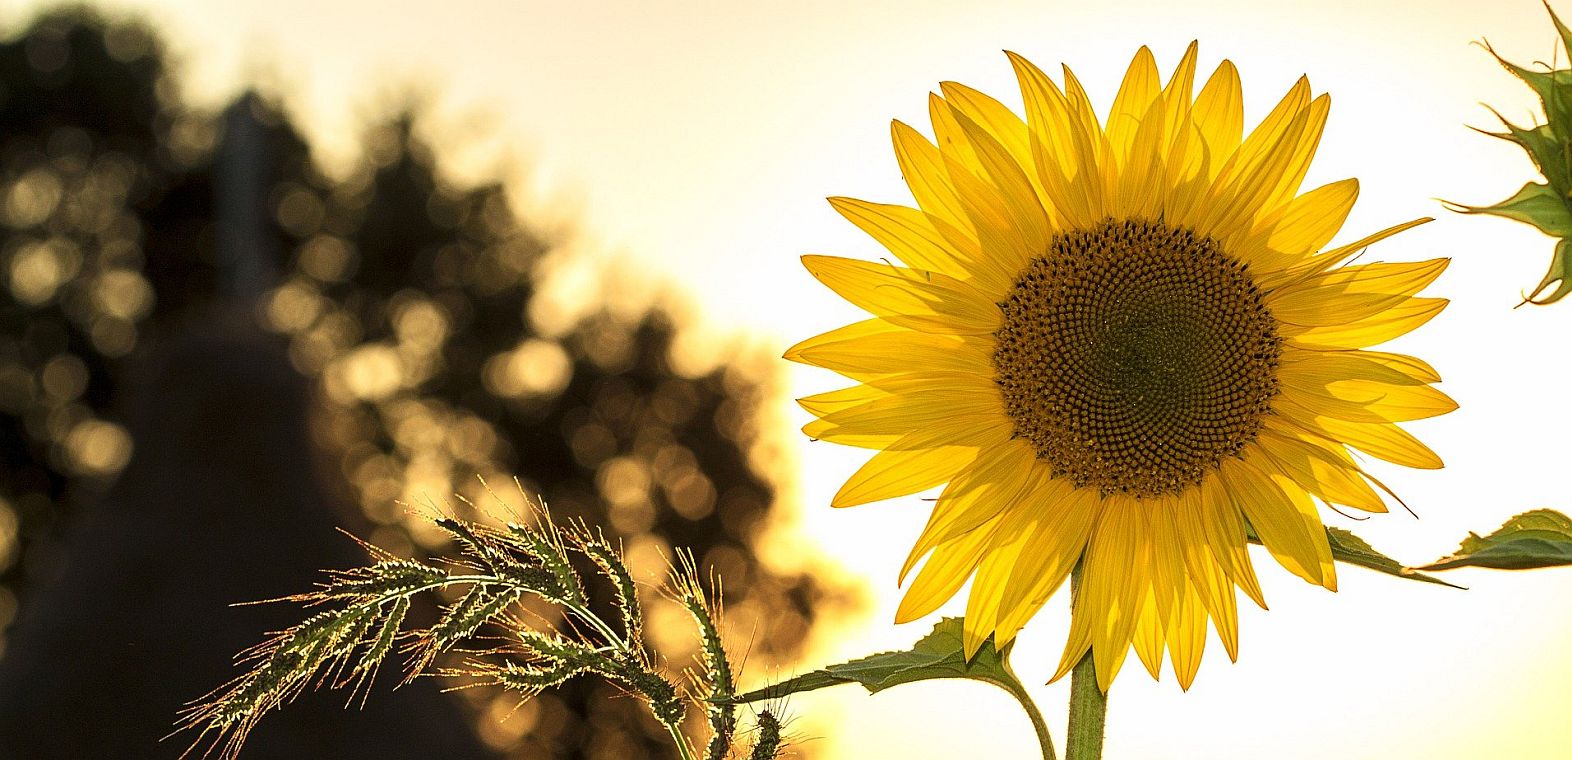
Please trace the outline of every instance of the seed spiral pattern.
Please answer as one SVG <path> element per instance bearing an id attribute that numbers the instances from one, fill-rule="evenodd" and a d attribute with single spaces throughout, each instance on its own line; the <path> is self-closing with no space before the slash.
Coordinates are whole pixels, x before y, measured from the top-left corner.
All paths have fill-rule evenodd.
<path id="1" fill-rule="evenodd" d="M 1055 236 L 1046 253 L 1026 266 L 1004 303 L 993 359 L 997 382 L 1016 435 L 1031 442 L 1039 458 L 1078 486 L 1146 498 L 1182 493 L 1255 439 L 1279 387 L 1276 373 L 1281 347 L 1275 321 L 1245 265 L 1222 250 L 1218 241 L 1151 220 L 1123 219 Z"/>

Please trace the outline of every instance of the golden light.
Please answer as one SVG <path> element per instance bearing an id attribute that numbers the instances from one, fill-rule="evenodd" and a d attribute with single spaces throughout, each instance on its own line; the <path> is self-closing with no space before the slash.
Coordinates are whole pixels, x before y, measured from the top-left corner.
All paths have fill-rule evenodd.
<path id="1" fill-rule="evenodd" d="M 86 388 L 89 379 L 86 367 L 82 360 L 72 354 L 61 354 L 51 359 L 45 364 L 40 373 L 40 385 L 44 392 L 57 401 L 71 401 L 81 395 Z"/>
<path id="2" fill-rule="evenodd" d="M 889 149 L 889 119 L 925 123 L 927 92 L 950 79 L 1002 96 L 1015 89 L 1005 47 L 1045 65 L 1070 61 L 1104 113 L 1134 48 L 1148 43 L 1165 70 L 1198 38 L 1203 71 L 1230 57 L 1245 72 L 1246 122 L 1254 124 L 1301 73 L 1333 97 L 1329 123 L 1306 187 L 1358 175 L 1362 196 L 1344 229 L 1375 230 L 1391 219 L 1440 218 L 1368 253 L 1367 260 L 1455 259 L 1433 290 L 1454 304 L 1425 331 L 1389 347 L 1430 358 L 1462 410 L 1411 429 L 1446 458 L 1446 470 L 1420 476 L 1373 468 L 1423 519 L 1393 514 L 1355 524 L 1327 517 L 1403 561 L 1424 562 L 1453 549 L 1458 539 L 1532 507 L 1572 508 L 1565 477 L 1569 306 L 1515 309 L 1521 288 L 1540 279 L 1551 242 L 1511 222 L 1446 215 L 1433 199 L 1493 203 L 1535 176 L 1518 151 L 1464 127 L 1495 127 L 1481 100 L 1522 123 L 1536 107 L 1532 96 L 1472 43 L 1483 37 L 1512 60 L 1550 60 L 1556 38 L 1538 1 L 1328 0 L 1084 3 L 734 3 L 462 4 L 416 0 L 390 15 L 380 2 L 114 0 L 160 21 L 187 64 L 181 84 L 200 101 L 216 105 L 270 67 L 329 166 L 347 166 L 372 89 L 394 81 L 436 82 L 437 139 L 522 155 L 514 175 L 525 217 L 582 216 L 583 234 L 571 245 L 586 263 L 563 265 L 531 307 L 532 322 L 549 330 L 572 323 L 605 270 L 652 272 L 677 283 L 697 304 L 679 361 L 698 368 L 741 332 L 771 353 L 859 317 L 800 270 L 799 255 L 819 252 L 873 260 L 885 254 L 822 202 L 838 194 L 902 203 L 910 198 Z M 1302 587 L 1282 573 L 1261 573 L 1270 615 L 1242 610 L 1245 645 L 1238 665 L 1209 657 L 1193 690 L 1133 678 L 1115 685 L 1107 756 L 1319 760 L 1326 757 L 1564 758 L 1572 740 L 1566 684 L 1572 683 L 1572 572 L 1455 575 L 1470 592 L 1426 587 L 1349 569 L 1337 594 Z M 826 506 L 861 458 L 795 436 L 805 417 L 788 400 L 832 387 L 828 373 L 794 369 L 766 410 L 775 448 L 754 453 L 763 466 L 794 476 L 782 499 L 795 513 L 766 559 L 865 579 L 871 608 L 822 628 L 804 668 L 910 644 L 928 625 L 893 626 L 897 567 L 928 511 L 916 497 L 847 511 Z M 831 757 L 1023 756 L 1033 749 L 1027 723 L 1007 697 L 982 685 L 931 683 L 868 696 L 853 687 L 795 698 L 789 706 L 816 753 Z M 289 295 L 269 320 L 304 330 L 291 350 L 298 367 L 327 371 L 328 388 L 339 400 L 387 400 L 403 386 L 406 369 L 394 344 L 366 346 L 333 361 L 358 338 L 346 320 L 319 314 Z M 485 367 L 487 388 L 510 398 L 549 392 L 565 381 L 567 358 L 557 344 L 539 341 L 501 353 Z M 604 464 L 603 490 L 632 505 L 639 488 L 667 488 L 697 515 L 722 500 L 680 465 L 650 459 L 646 465 Z M 76 272 L 72 251 L 38 242 L 9 253 L 7 284 L 24 303 L 46 304 Z M 1028 685 L 1046 681 L 1068 624 L 1059 598 L 1021 635 L 1014 661 Z M 335 238 L 319 235 L 302 253 L 302 269 L 318 282 L 336 282 L 355 268 L 355 253 Z M 56 201 L 43 174 L 5 189 L 0 210 L 8 220 L 40 219 Z M 588 421 L 569 434 L 581 462 L 605 461 L 607 431 Z M 592 360 L 614 365 L 626 354 L 628 335 L 607 329 L 588 347 Z M 33 377 L 0 366 L 0 404 L 36 391 Z M 292 229 L 314 228 L 309 198 L 276 198 Z M 115 460 L 113 438 L 82 433 L 81 452 L 99 464 Z M 773 622 L 742 605 L 728 611 L 737 635 Z M 477 105 L 498 114 L 492 134 L 476 134 L 462 116 Z M 367 458 L 355 474 L 363 482 L 396 482 L 386 465 Z M 672 547 L 635 544 L 629 558 L 655 568 Z M 1045 708 L 1065 703 L 1063 684 L 1032 689 Z M 175 129 L 184 150 L 201 151 L 213 137 Z M 410 323 L 410 341 L 438 324 L 428 313 Z M 103 344 L 114 348 L 125 330 L 106 320 Z M 549 731 L 552 703 L 543 702 L 533 725 Z M 6 0 L 12 17 L 42 0 Z M 750 424 L 734 413 L 722 425 Z"/>
<path id="3" fill-rule="evenodd" d="M 34 226 L 48 219 L 62 198 L 64 188 L 56 173 L 47 168 L 39 168 L 30 171 L 14 182 L 5 195 L 3 210 L 6 224 L 14 228 L 24 228 Z"/>
<path id="4" fill-rule="evenodd" d="M 40 306 L 54 298 L 58 289 L 76 275 L 81 263 L 80 255 L 73 246 L 61 239 L 23 244 L 11 257 L 9 270 L 11 290 L 18 301 L 29 306 Z"/>
<path id="5" fill-rule="evenodd" d="M 384 344 L 368 344 L 357 348 L 334 363 L 335 372 L 330 370 L 329 390 L 340 387 L 351 397 L 369 401 L 375 401 L 389 398 L 403 383 L 403 371 L 397 351 L 391 346 Z"/>
<path id="6" fill-rule="evenodd" d="M 103 420 L 86 420 L 72 427 L 64 443 L 76 470 L 90 476 L 102 476 L 116 473 L 124 467 L 132 452 L 132 441 L 126 430 L 121 426 Z"/>
<path id="7" fill-rule="evenodd" d="M 302 271 L 321 282 L 336 282 L 342 280 L 350 274 L 354 262 L 352 250 L 347 242 L 341 238 L 329 235 L 317 235 L 308 240 L 300 249 L 300 267 Z"/>
<path id="8" fill-rule="evenodd" d="M 94 298 L 100 310 L 108 316 L 131 322 L 141 319 L 153 308 L 154 295 L 151 285 L 140 273 L 125 269 L 115 269 L 104 273 L 98 277 L 94 284 Z"/>
<path id="9" fill-rule="evenodd" d="M 504 397 L 519 397 L 531 395 L 548 396 L 560 392 L 571 379 L 571 360 L 561 346 L 552 341 L 532 338 L 527 340 L 511 351 L 500 354 L 489 360 L 484 370 L 484 381 L 490 391 Z"/>

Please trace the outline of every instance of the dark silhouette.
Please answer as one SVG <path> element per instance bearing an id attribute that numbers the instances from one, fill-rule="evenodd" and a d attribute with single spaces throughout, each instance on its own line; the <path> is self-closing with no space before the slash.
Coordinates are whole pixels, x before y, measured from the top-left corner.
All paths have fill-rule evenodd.
<path id="1" fill-rule="evenodd" d="M 335 532 L 327 497 L 314 472 L 306 420 L 308 388 L 274 344 L 241 322 L 221 316 L 212 323 L 183 332 L 156 360 L 131 407 L 138 452 L 102 504 L 81 513 L 66 544 L 72 554 L 61 577 L 31 599 L 0 669 L 0 756 L 18 758 L 174 757 L 193 737 L 175 736 L 160 745 L 173 710 L 216 685 L 213 677 L 230 669 L 231 654 L 255 643 L 260 632 L 285 628 L 300 614 L 289 605 L 227 607 L 224 599 L 263 599 L 288 588 L 306 588 L 316 578 L 312 566 L 349 566 L 361 560 L 360 552 Z M 311 693 L 258 728 L 245 754 L 257 758 L 412 758 L 489 756 L 470 732 L 459 709 L 426 679 L 394 692 L 398 674 L 386 671 L 361 712 L 346 711 L 344 694 Z"/>

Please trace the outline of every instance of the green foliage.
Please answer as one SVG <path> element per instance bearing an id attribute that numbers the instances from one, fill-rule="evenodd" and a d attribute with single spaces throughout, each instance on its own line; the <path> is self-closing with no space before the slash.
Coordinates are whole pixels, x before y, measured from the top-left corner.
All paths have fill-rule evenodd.
<path id="1" fill-rule="evenodd" d="M 903 684 L 925 680 L 947 678 L 966 678 L 995 684 L 1008 689 L 1020 685 L 1006 665 L 1008 646 L 1002 652 L 994 647 L 990 638 L 969 662 L 964 655 L 961 618 L 944 618 L 909 650 L 882 653 L 826 667 L 738 697 L 736 702 L 753 702 L 848 683 L 858 683 L 872 693 Z"/>
<path id="2" fill-rule="evenodd" d="M 468 679 L 474 685 L 494 685 L 529 698 L 584 674 L 607 679 L 641 701 L 670 734 L 682 759 L 693 758 L 693 750 L 680 728 L 690 702 L 705 706 L 712 732 L 705 760 L 721 760 L 731 755 L 737 726 L 732 669 L 719 635 L 719 607 L 706 596 L 691 554 L 680 553 L 674 572 L 675 596 L 694 618 L 701 640 L 703 669 L 690 673 L 692 697 L 661 673 L 656 657 L 643 644 L 643 612 L 633 578 L 620 551 L 599 532 L 579 521 L 560 531 L 542 506 L 531 525 L 510 524 L 503 530 L 448 517 L 434 519 L 463 551 L 451 570 L 398 558 L 362 542 L 374 561 L 366 567 L 334 572 L 314 591 L 284 598 L 308 606 L 332 605 L 239 656 L 247 672 L 207 695 L 181 717 L 180 728 L 198 733 L 192 747 L 233 758 L 263 715 L 287 703 L 309 686 L 364 687 L 402 639 L 411 655 L 406 678 L 434 674 Z M 592 612 L 583 583 L 573 568 L 573 556 L 586 560 L 611 584 L 620 618 L 615 625 Z M 401 630 L 415 594 L 442 588 L 464 589 L 458 600 L 441 604 L 437 622 L 427 629 Z M 436 658 L 475 638 L 488 624 L 506 633 L 508 645 L 490 648 L 441 670 L 430 667 Z M 511 612 L 527 596 L 558 606 L 566 620 L 549 632 L 528 626 Z M 781 744 L 779 719 L 770 711 L 761 711 L 752 757 L 775 757 Z"/>
<path id="3" fill-rule="evenodd" d="M 1456 588 L 1460 587 L 1438 578 L 1405 567 L 1391 558 L 1374 550 L 1370 544 L 1347 530 L 1333 527 L 1327 528 L 1328 537 L 1334 559 L 1399 577 Z"/>
<path id="4" fill-rule="evenodd" d="M 732 702 L 743 703 L 782 699 L 792 694 L 856 682 L 872 694 L 899 685 L 927 680 L 961 678 L 989 683 L 1008 691 L 1021 705 L 1031 719 L 1044 758 L 1054 758 L 1054 749 L 1042 716 L 1008 663 L 1010 645 L 998 650 L 990 636 L 969 660 L 965 654 L 963 633 L 964 623 L 962 618 L 944 618 L 909 650 L 882 653 L 822 668 L 770 686 L 735 697 Z M 760 719 L 761 735 L 767 727 L 762 713 Z"/>
<path id="5" fill-rule="evenodd" d="M 1443 570 L 1464 567 L 1477 567 L 1501 569 L 1528 569 L 1572 565 L 1572 518 L 1553 510 L 1541 509 L 1524 513 L 1511 518 L 1498 530 L 1485 537 L 1471 533 L 1461 544 L 1457 552 L 1418 569 L 1427 570 Z"/>
<path id="6" fill-rule="evenodd" d="M 1438 578 L 1418 572 L 1377 551 L 1368 543 L 1351 532 L 1340 528 L 1326 527 L 1329 546 L 1334 560 L 1362 567 L 1402 578 L 1456 588 L 1460 587 Z M 1246 538 L 1251 543 L 1260 545 L 1261 541 L 1254 529 L 1246 525 Z"/>
<path id="7" fill-rule="evenodd" d="M 1480 207 L 1450 204 L 1455 211 L 1497 215 L 1529 224 L 1558 239 L 1549 270 L 1525 300 L 1537 304 L 1548 304 L 1559 300 L 1572 291 L 1572 256 L 1567 255 L 1572 239 L 1572 69 L 1535 71 L 1504 60 L 1486 45 L 1500 64 L 1534 90 L 1541 102 L 1546 119 L 1545 124 L 1529 128 L 1518 127 L 1496 113 L 1506 131 L 1484 133 L 1515 143 L 1524 150 L 1545 179 L 1545 183 L 1529 182 L 1510 198 L 1491 206 Z M 1567 51 L 1572 54 L 1572 34 L 1546 3 L 1546 7 Z"/>

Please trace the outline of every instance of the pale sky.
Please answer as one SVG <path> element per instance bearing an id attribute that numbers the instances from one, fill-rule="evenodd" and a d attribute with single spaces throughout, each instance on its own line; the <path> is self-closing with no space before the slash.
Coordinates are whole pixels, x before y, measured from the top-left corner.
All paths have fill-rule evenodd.
<path id="1" fill-rule="evenodd" d="M 1135 48 L 1148 43 L 1166 74 L 1190 40 L 1198 39 L 1205 72 L 1226 56 L 1240 67 L 1250 125 L 1303 73 L 1333 100 L 1330 122 L 1306 187 L 1356 175 L 1364 190 L 1340 241 L 1423 215 L 1439 220 L 1376 247 L 1367 259 L 1455 258 L 1430 293 L 1454 299 L 1446 314 L 1391 347 L 1424 357 L 1440 370 L 1461 411 L 1410 426 L 1448 461 L 1445 471 L 1421 472 L 1377 464 L 1373 470 L 1422 516 L 1417 521 L 1398 511 L 1357 525 L 1329 516 L 1400 560 L 1418 564 L 1450 552 L 1468 531 L 1487 532 L 1518 511 L 1547 506 L 1569 511 L 1565 389 L 1572 304 L 1514 309 L 1521 291 L 1538 282 L 1551 256 L 1552 241 L 1513 222 L 1445 213 L 1434 198 L 1486 204 L 1506 197 L 1534 175 L 1517 149 L 1464 128 L 1492 125 L 1481 100 L 1525 121 L 1535 101 L 1471 41 L 1486 38 L 1513 61 L 1550 60 L 1556 38 L 1538 1 L 1369 0 L 1064 2 L 653 2 L 560 3 L 364 0 L 118 0 L 108 5 L 145 11 L 181 54 L 189 93 L 215 104 L 248 79 L 273 83 L 335 162 L 385 95 L 418 85 L 435 93 L 439 141 L 464 147 L 460 168 L 517 167 L 525 206 L 568 205 L 589 259 L 671 280 L 695 303 L 708 335 L 740 335 L 776 353 L 797 340 L 860 318 L 799 267 L 803 252 L 876 258 L 884 253 L 822 202 L 830 194 L 909 204 L 888 143 L 891 117 L 926 129 L 926 93 L 944 79 L 961 81 L 1019 105 L 1004 48 L 1019 52 L 1049 71 L 1068 61 L 1099 105 L 1106 107 Z M 1241 661 L 1231 665 L 1214 638 L 1191 692 L 1128 667 L 1113 688 L 1107 758 L 1565 758 L 1572 749 L 1572 569 L 1519 574 L 1467 571 L 1448 576 L 1472 590 L 1452 591 L 1345 568 L 1336 595 L 1307 586 L 1259 555 L 1256 562 L 1271 612 L 1242 608 Z M 816 749 L 847 757 L 1033 756 L 1030 727 L 1005 695 L 979 684 L 929 683 L 866 697 L 858 689 L 795 698 L 790 704 Z M 895 574 L 927 511 L 916 497 L 847 510 L 830 510 L 829 497 L 866 455 L 785 432 L 793 441 L 802 533 L 875 591 L 873 609 L 807 665 L 909 644 L 932 622 L 894 626 Z M 1067 629 L 1062 596 L 1025 629 L 1015 665 L 1030 686 L 1050 675 Z M 1062 745 L 1066 684 L 1033 688 Z M 791 369 L 794 397 L 839 386 L 829 372 Z M 9 29 L 35 2 L 0 0 Z M 782 401 L 783 426 L 807 421 Z"/>

